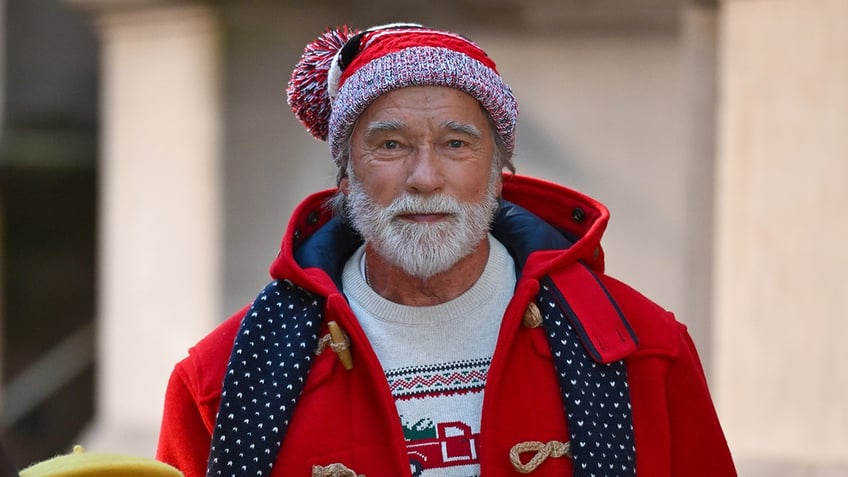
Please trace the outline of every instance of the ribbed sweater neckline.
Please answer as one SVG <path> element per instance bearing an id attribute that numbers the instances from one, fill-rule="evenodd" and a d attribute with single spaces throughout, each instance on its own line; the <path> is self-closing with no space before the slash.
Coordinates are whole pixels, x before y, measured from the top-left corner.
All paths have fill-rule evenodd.
<path id="1" fill-rule="evenodd" d="M 384 298 L 374 291 L 367 283 L 361 271 L 361 264 L 365 249 L 364 245 L 358 249 L 348 261 L 343 272 L 343 281 L 345 288 L 345 294 L 355 301 L 375 318 L 381 321 L 410 326 L 434 326 L 467 316 L 490 301 L 501 287 L 501 281 L 511 278 L 504 273 L 511 258 L 503 245 L 489 234 L 489 256 L 482 274 L 471 288 L 453 300 L 433 306 L 410 306 L 398 304 Z"/>

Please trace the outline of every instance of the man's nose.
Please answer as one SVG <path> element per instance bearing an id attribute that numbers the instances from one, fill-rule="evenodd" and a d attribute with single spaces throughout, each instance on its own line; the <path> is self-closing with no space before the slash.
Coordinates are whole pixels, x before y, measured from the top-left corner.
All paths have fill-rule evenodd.
<path id="1" fill-rule="evenodd" d="M 416 149 L 407 177 L 407 190 L 412 193 L 416 193 L 427 194 L 441 191 L 444 185 L 445 178 L 443 173 L 441 160 L 436 150 L 431 146 L 416 147 Z"/>

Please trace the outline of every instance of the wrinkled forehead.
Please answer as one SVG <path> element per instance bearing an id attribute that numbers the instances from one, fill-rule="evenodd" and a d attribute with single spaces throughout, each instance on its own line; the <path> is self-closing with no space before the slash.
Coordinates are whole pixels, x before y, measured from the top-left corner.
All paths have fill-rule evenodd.
<path id="1" fill-rule="evenodd" d="M 378 97 L 366 107 L 357 122 L 374 119 L 387 120 L 410 118 L 417 118 L 430 120 L 467 122 L 490 121 L 488 113 L 476 98 L 460 90 L 452 88 L 439 86 L 412 86 L 391 91 Z"/>

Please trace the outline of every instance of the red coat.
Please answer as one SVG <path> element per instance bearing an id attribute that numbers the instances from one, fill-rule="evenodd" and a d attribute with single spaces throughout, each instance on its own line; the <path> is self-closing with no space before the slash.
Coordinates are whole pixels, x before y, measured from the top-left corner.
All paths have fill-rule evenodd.
<path id="1" fill-rule="evenodd" d="M 522 326 L 522 315 L 539 290 L 539 280 L 580 260 L 596 273 L 638 338 L 638 344 L 624 356 L 630 390 L 636 450 L 636 475 L 652 477 L 674 476 L 709 477 L 737 475 L 710 397 L 701 364 L 686 328 L 669 313 L 623 283 L 603 274 L 603 254 L 599 243 L 609 216 L 603 205 L 570 190 L 543 181 L 517 176 L 505 180 L 503 198 L 526 208 L 576 241 L 569 249 L 532 252 L 523 265 L 514 296 L 506 311 L 486 384 L 480 431 L 479 455 L 481 475 L 488 477 L 519 475 L 510 464 L 509 451 L 518 442 L 559 440 L 568 435 L 566 416 L 550 350 L 543 329 Z M 334 353 L 328 351 L 315 358 L 271 476 L 310 476 L 312 466 L 340 463 L 367 477 L 410 476 L 407 451 L 395 405 L 380 364 L 342 294 L 325 270 L 299 267 L 292 250 L 330 218 L 321 206 L 333 191 L 324 191 L 308 198 L 296 209 L 283 240 L 281 252 L 271 268 L 273 278 L 284 278 L 326 298 L 325 320 L 335 320 L 349 334 L 354 367 L 346 371 Z M 187 477 L 204 477 L 227 362 L 245 308 L 225 321 L 189 351 L 189 356 L 175 366 L 167 391 L 157 458 L 182 470 Z M 531 474 L 539 477 L 572 475 L 570 458 L 550 458 Z M 534 234 L 532 230 L 515 234 Z"/>

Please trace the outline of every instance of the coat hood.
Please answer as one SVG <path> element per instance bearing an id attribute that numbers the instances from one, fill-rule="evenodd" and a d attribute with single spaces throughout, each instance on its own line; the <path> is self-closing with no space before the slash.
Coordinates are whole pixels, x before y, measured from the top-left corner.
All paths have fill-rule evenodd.
<path id="1" fill-rule="evenodd" d="M 596 272 L 604 272 L 604 256 L 600 241 L 609 219 L 609 212 L 605 206 L 585 195 L 553 183 L 525 176 L 505 174 L 501 205 L 491 229 L 493 235 L 506 246 L 516 261 L 516 269 L 523 277 L 538 278 L 556 269 L 580 260 Z M 333 214 L 327 203 L 337 189 L 328 189 L 309 196 L 295 209 L 282 240 L 280 252 L 270 267 L 270 275 L 276 279 L 286 279 L 308 290 L 326 296 L 338 292 L 341 269 L 345 261 L 363 243 L 360 236 Z"/>

